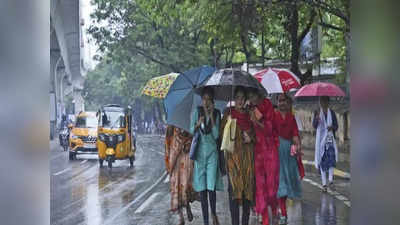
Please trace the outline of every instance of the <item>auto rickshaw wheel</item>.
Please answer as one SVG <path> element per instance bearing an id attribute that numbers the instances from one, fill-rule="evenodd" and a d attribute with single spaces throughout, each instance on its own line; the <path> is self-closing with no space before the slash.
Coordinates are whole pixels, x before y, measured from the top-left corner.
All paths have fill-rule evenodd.
<path id="1" fill-rule="evenodd" d="M 73 160 L 76 159 L 76 153 L 70 152 L 69 153 L 69 160 Z"/>
<path id="2" fill-rule="evenodd" d="M 133 166 L 134 158 L 132 155 L 131 157 L 129 157 L 130 164 L 130 168 L 134 167 Z"/>
<path id="3" fill-rule="evenodd" d="M 100 158 L 99 157 L 99 162 L 100 168 L 103 168 L 103 162 L 104 160 Z"/>

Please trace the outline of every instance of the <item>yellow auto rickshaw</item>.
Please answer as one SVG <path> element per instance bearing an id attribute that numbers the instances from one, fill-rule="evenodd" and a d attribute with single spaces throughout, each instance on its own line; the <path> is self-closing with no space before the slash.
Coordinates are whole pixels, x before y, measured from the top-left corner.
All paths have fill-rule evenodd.
<path id="1" fill-rule="evenodd" d="M 133 162 L 135 158 L 136 144 L 132 129 L 132 113 L 130 107 L 124 108 L 119 105 L 111 104 L 109 105 L 104 105 L 97 113 L 99 117 L 97 144 L 100 168 L 102 166 L 105 159 L 108 163 L 108 167 L 112 169 L 112 163 L 118 160 L 129 159 L 130 163 L 130 167 L 133 167 Z"/>

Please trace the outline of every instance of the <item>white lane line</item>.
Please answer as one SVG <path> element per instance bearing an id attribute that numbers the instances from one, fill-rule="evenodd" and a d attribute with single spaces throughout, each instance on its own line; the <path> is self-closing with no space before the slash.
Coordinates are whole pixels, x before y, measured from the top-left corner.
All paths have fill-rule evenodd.
<path id="1" fill-rule="evenodd" d="M 164 183 L 168 183 L 170 180 L 169 174 L 166 179 L 165 178 Z"/>
<path id="2" fill-rule="evenodd" d="M 63 156 L 65 155 L 61 153 L 56 156 L 51 158 L 51 160 L 53 160 L 62 156 Z"/>
<path id="3" fill-rule="evenodd" d="M 80 163 L 81 164 L 83 164 L 87 162 L 89 160 L 85 160 Z"/>
<path id="4" fill-rule="evenodd" d="M 70 168 L 67 168 L 63 170 L 53 174 L 55 176 L 59 175 L 66 172 L 70 170 Z"/>
<path id="5" fill-rule="evenodd" d="M 141 194 L 135 199 L 127 205 L 124 207 L 112 217 L 103 223 L 106 224 L 112 224 L 112 221 L 119 217 L 119 216 L 133 205 L 137 203 L 139 201 L 146 195 L 156 186 L 164 179 L 167 174 L 165 171 L 162 176 L 151 186 L 145 191 Z"/>
<path id="6" fill-rule="evenodd" d="M 336 191 L 332 191 L 328 189 L 328 193 L 332 195 L 337 199 L 343 202 L 346 206 L 351 207 L 351 203 L 349 199 L 346 197 L 342 195 Z M 322 190 L 323 189 L 322 185 L 319 184 L 307 178 L 303 178 L 303 182 L 304 181 L 311 184 L 312 185 L 317 187 Z"/>
<path id="7" fill-rule="evenodd" d="M 152 203 L 155 199 L 160 193 L 158 192 L 159 193 L 154 193 L 139 207 L 135 212 L 135 214 L 140 213 L 141 213 L 148 207 L 150 203 Z"/>
<path id="8" fill-rule="evenodd" d="M 164 153 L 162 153 L 158 151 L 150 149 L 147 149 L 161 155 L 164 156 Z"/>

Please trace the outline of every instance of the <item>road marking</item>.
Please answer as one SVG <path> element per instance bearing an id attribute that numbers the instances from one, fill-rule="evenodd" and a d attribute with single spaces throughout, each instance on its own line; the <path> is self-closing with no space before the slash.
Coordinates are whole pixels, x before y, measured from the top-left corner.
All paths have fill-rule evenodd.
<path id="1" fill-rule="evenodd" d="M 67 168 L 63 170 L 53 174 L 55 176 L 59 175 L 66 172 L 70 170 L 70 168 Z"/>
<path id="2" fill-rule="evenodd" d="M 85 160 L 80 163 L 81 164 L 83 164 L 87 162 L 89 160 Z"/>
<path id="3" fill-rule="evenodd" d="M 329 187 L 328 189 L 328 193 L 332 195 L 337 199 L 341 201 L 343 201 L 344 204 L 349 207 L 351 206 L 351 204 L 350 200 L 346 197 L 342 195 L 336 191 L 329 190 Z M 322 185 L 315 182 L 307 178 L 303 178 L 303 182 L 304 181 L 311 184 L 312 185 L 317 187 L 322 190 L 323 189 Z"/>
<path id="4" fill-rule="evenodd" d="M 164 179 L 167 174 L 165 171 L 162 176 L 151 186 L 145 191 L 141 194 L 135 199 L 127 205 L 124 207 L 112 217 L 108 220 L 103 223 L 105 224 L 112 224 L 112 221 L 119 217 L 121 214 L 139 201 L 146 195 L 156 186 Z"/>
<path id="5" fill-rule="evenodd" d="M 53 160 L 60 157 L 64 155 L 64 154 L 61 153 L 56 156 L 51 158 L 51 160 Z"/>
<path id="6" fill-rule="evenodd" d="M 168 183 L 170 180 L 170 179 L 169 175 L 168 175 L 164 182 L 164 183 Z"/>
<path id="7" fill-rule="evenodd" d="M 150 203 L 154 201 L 155 199 L 160 193 L 159 192 L 157 193 L 153 193 L 139 208 L 135 211 L 135 215 L 136 213 L 140 213 L 142 212 L 148 207 Z"/>
<path id="8" fill-rule="evenodd" d="M 164 156 L 164 153 L 162 153 L 158 151 L 151 149 L 147 149 L 161 155 Z"/>
<path id="9" fill-rule="evenodd" d="M 350 173 L 345 172 L 341 170 L 334 168 L 334 175 L 337 176 L 349 179 L 351 179 L 351 177 Z M 314 166 L 314 162 L 313 161 L 303 160 L 302 159 L 303 164 L 310 165 Z"/>

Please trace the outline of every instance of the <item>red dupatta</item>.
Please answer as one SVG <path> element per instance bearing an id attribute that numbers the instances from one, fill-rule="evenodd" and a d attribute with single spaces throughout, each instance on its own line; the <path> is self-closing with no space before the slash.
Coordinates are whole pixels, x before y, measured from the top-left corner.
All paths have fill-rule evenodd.
<path id="1" fill-rule="evenodd" d="M 234 119 L 236 119 L 236 123 L 239 127 L 241 130 L 246 131 L 250 129 L 252 125 L 249 114 L 245 112 L 240 112 L 232 108 L 231 113 L 231 117 Z"/>

